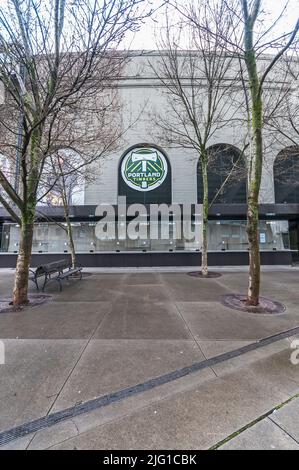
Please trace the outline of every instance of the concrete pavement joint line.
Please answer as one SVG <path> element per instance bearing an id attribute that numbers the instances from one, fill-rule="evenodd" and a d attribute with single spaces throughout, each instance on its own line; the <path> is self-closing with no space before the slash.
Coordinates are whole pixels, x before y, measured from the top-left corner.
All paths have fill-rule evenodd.
<path id="1" fill-rule="evenodd" d="M 275 422 L 271 419 L 271 415 L 288 404 L 294 399 L 299 397 L 299 393 L 284 402 L 271 409 L 256 419 L 252 421 L 235 432 L 231 434 L 224 439 L 208 449 L 211 450 L 216 450 L 218 449 L 225 444 L 241 434 L 243 432 L 252 427 L 256 424 L 267 418 L 271 420 L 271 422 L 277 426 L 297 443 L 299 443 L 297 441 Z"/>
<path id="2" fill-rule="evenodd" d="M 67 375 L 67 376 L 60 388 L 59 392 L 56 395 L 56 397 L 49 407 L 47 414 L 47 416 L 51 416 L 50 413 L 53 408 L 55 405 L 62 391 L 73 373 L 76 367 L 80 361 L 90 342 L 95 332 L 104 319 L 108 315 L 109 309 L 108 310 L 104 316 L 99 322 L 95 328 L 92 332 L 90 336 L 87 340 L 86 343 L 82 348 L 75 362 Z"/>
<path id="3" fill-rule="evenodd" d="M 143 392 L 186 376 L 192 373 L 202 370 L 252 351 L 297 334 L 299 333 L 299 326 L 281 333 L 271 336 L 229 352 L 195 363 L 190 366 L 185 367 L 146 381 L 142 383 L 99 397 L 71 407 L 42 417 L 32 421 L 5 431 L 0 433 L 0 446 L 17 439 L 72 418 L 79 415 L 107 406 Z"/>
<path id="4" fill-rule="evenodd" d="M 25 450 L 28 450 L 29 447 L 33 441 L 36 435 L 36 433 L 34 433 L 27 445 Z"/>
<path id="5" fill-rule="evenodd" d="M 112 307 L 111 308 L 111 304 L 102 318 L 101 318 L 93 330 L 90 335 L 78 356 L 73 366 L 69 372 L 58 393 L 57 392 L 56 397 L 50 406 L 47 412 L 47 416 L 48 415 L 52 412 L 51 411 L 55 405 L 60 395 L 67 383 L 84 354 L 92 339 L 95 333 L 100 326 L 111 311 Z M 128 276 L 124 276 L 126 277 L 122 280 L 121 284 L 123 284 L 124 280 Z M 118 298 L 119 294 L 116 294 L 116 298 Z"/>
<path id="6" fill-rule="evenodd" d="M 299 445 L 299 442 L 291 435 L 280 425 L 274 421 L 272 420 L 271 415 L 267 417 L 269 418 L 268 419 L 277 427 L 284 433 L 289 437 L 297 444 Z"/>
<path id="7" fill-rule="evenodd" d="M 205 359 L 206 360 L 208 359 L 204 353 L 204 352 L 200 346 L 199 342 L 198 342 L 193 334 L 191 329 L 186 321 L 179 308 L 177 304 L 178 303 L 175 303 L 175 307 L 177 310 L 179 315 L 183 322 L 184 322 L 185 326 L 189 332 L 190 336 L 192 337 L 194 342 L 197 346 L 199 350 Z M 213 368 L 211 368 L 212 371 L 217 378 L 217 374 L 215 372 Z"/>
<path id="8" fill-rule="evenodd" d="M 186 321 L 185 318 L 182 313 L 176 302 L 174 304 L 179 316 L 182 320 L 185 325 L 185 326 L 188 331 L 190 336 L 193 340 L 195 344 L 205 359 L 207 359 L 203 351 L 195 337 L 190 327 Z M 166 288 L 165 281 L 163 283 L 163 279 L 161 279 L 162 282 L 165 288 Z M 214 370 L 211 368 L 216 377 L 217 376 Z M 161 275 L 158 276 L 161 277 Z"/>

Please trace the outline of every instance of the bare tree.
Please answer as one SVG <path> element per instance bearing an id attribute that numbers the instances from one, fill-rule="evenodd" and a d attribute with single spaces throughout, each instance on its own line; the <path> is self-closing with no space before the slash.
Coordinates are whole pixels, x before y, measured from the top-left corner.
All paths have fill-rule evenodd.
<path id="1" fill-rule="evenodd" d="M 121 146 L 123 136 L 133 123 L 128 123 L 127 128 L 123 126 L 119 117 L 121 112 L 121 106 L 119 102 L 117 86 L 110 87 L 100 94 L 98 92 L 96 103 L 94 98 L 82 100 L 68 108 L 67 113 L 57 118 L 52 130 L 52 139 L 51 152 L 46 158 L 42 174 L 40 179 L 37 203 L 45 203 L 49 206 L 62 205 L 66 224 L 57 223 L 61 228 L 66 231 L 72 260 L 72 266 L 76 266 L 76 253 L 72 227 L 70 219 L 70 207 L 74 202 L 74 197 L 77 192 L 96 179 L 102 159 L 109 157 L 111 153 Z M 45 217 L 41 207 L 37 213 Z M 67 138 L 64 134 L 67 128 Z"/>
<path id="2" fill-rule="evenodd" d="M 172 24 L 167 16 L 165 31 L 159 44 L 160 54 L 156 62 L 152 62 L 151 66 L 163 87 L 163 93 L 166 98 L 165 115 L 155 117 L 155 127 L 160 133 L 159 138 L 169 146 L 174 146 L 194 150 L 198 156 L 201 172 L 203 192 L 202 244 L 201 271 L 203 276 L 208 276 L 208 215 L 210 206 L 224 189 L 224 184 L 231 183 L 233 178 L 241 177 L 239 170 L 244 162 L 243 154 L 227 168 L 225 181 L 218 190 L 217 194 L 209 202 L 209 192 L 208 169 L 213 166 L 213 171 L 217 173 L 217 152 L 208 150 L 211 143 L 226 126 L 233 126 L 237 119 L 239 108 L 238 104 L 234 100 L 237 75 L 233 66 L 234 57 L 224 49 L 222 37 L 227 37 L 230 29 L 230 14 L 221 5 L 216 9 L 211 9 L 208 1 L 202 1 L 192 12 L 193 18 L 184 17 Z M 188 36 L 188 49 L 184 46 Z M 213 28 L 213 37 L 208 31 Z"/>
<path id="3" fill-rule="evenodd" d="M 116 50 L 127 32 L 137 30 L 141 21 L 152 12 L 144 0 L 81 0 L 77 2 L 69 0 L 51 0 L 44 2 L 37 0 L 5 0 L 0 11 L 0 80 L 4 83 L 6 94 L 6 105 L 1 110 L 0 124 L 2 139 L 0 150 L 6 157 L 20 166 L 21 181 L 20 189 L 12 184 L 0 168 L 0 183 L 6 194 L 2 201 L 8 211 L 21 225 L 19 252 L 17 261 L 13 299 L 15 305 L 28 303 L 28 272 L 31 254 L 34 221 L 38 196 L 38 191 L 45 164 L 57 145 L 67 143 L 66 147 L 70 147 L 84 135 L 81 151 L 86 155 L 85 160 L 93 161 L 104 148 L 110 148 L 111 144 L 100 145 L 98 150 L 88 142 L 88 136 L 91 136 L 94 143 L 97 123 L 97 110 L 93 112 L 90 103 L 98 105 L 98 101 L 105 89 L 112 87 L 115 79 L 119 76 L 125 57 Z M 87 121 L 79 120 L 76 113 L 81 112 L 87 101 L 91 112 Z"/>
<path id="4" fill-rule="evenodd" d="M 274 157 L 274 165 L 272 159 L 270 160 L 274 170 L 275 194 L 278 202 L 295 202 L 298 196 L 299 180 L 299 82 L 299 43 L 297 42 L 292 46 L 292 50 L 280 61 L 280 78 L 276 93 L 271 96 L 266 92 L 264 102 L 264 124 L 269 143 L 269 149 Z"/>
<path id="5" fill-rule="evenodd" d="M 298 42 L 293 45 L 291 53 L 285 56 L 281 62 L 282 76 L 280 88 L 276 94 L 276 99 L 273 104 L 273 95 L 270 106 L 266 101 L 265 108 L 265 126 L 271 137 L 271 141 L 281 146 L 290 147 L 299 147 L 299 44 Z"/>
<path id="6" fill-rule="evenodd" d="M 68 243 L 71 255 L 72 266 L 76 267 L 77 263 L 75 246 L 71 221 L 70 216 L 70 207 L 73 203 L 75 193 L 78 187 L 82 187 L 86 184 L 88 169 L 85 164 L 81 169 L 80 165 L 82 162 L 79 154 L 74 154 L 68 149 L 59 150 L 50 156 L 49 162 L 47 162 L 47 171 L 45 171 L 46 180 L 44 184 L 46 191 L 46 195 L 41 198 L 46 200 L 47 206 L 51 207 L 59 205 L 63 206 L 64 214 L 65 224 L 57 223 L 66 232 L 68 239 Z M 42 214 L 42 209 L 38 211 Z"/>
<path id="7" fill-rule="evenodd" d="M 250 114 L 252 151 L 250 157 L 250 161 L 248 177 L 248 208 L 247 212 L 248 228 L 247 228 L 250 250 L 250 261 L 249 282 L 247 300 L 247 305 L 258 305 L 260 292 L 260 259 L 259 242 L 258 219 L 258 208 L 263 162 L 263 89 L 266 78 L 274 67 L 277 62 L 288 49 L 293 42 L 299 29 L 299 20 L 291 33 L 290 33 L 286 43 L 269 62 L 265 70 L 259 73 L 257 66 L 258 57 L 258 53 L 255 42 L 254 27 L 257 20 L 262 13 L 261 6 L 261 0 L 254 0 L 252 3 L 247 0 L 242 0 L 242 11 L 244 23 L 244 59 L 248 73 L 250 96 Z"/>
<path id="8" fill-rule="evenodd" d="M 259 305 L 260 285 L 260 261 L 258 217 L 259 198 L 264 157 L 263 120 L 263 98 L 265 86 L 271 72 L 275 71 L 278 63 L 284 55 L 290 48 L 296 39 L 299 28 L 299 20 L 289 33 L 276 33 L 279 22 L 283 17 L 286 7 L 283 7 L 278 17 L 270 26 L 266 25 L 262 0 L 212 0 L 210 3 L 213 10 L 218 9 L 220 4 L 227 17 L 231 27 L 228 34 L 222 36 L 222 45 L 227 51 L 231 51 L 239 60 L 244 92 L 244 102 L 246 106 L 248 117 L 248 129 L 250 137 L 250 154 L 247 166 L 248 170 L 247 174 L 248 188 L 247 200 L 248 204 L 247 215 L 247 231 L 248 235 L 250 264 L 249 269 L 249 280 L 246 304 L 254 306 Z M 180 13 L 209 34 L 217 42 L 217 36 L 209 25 L 201 26 L 196 16 L 194 3 L 190 2 L 186 6 L 176 3 L 176 7 Z M 263 53 L 271 51 L 271 57 L 264 61 Z"/>

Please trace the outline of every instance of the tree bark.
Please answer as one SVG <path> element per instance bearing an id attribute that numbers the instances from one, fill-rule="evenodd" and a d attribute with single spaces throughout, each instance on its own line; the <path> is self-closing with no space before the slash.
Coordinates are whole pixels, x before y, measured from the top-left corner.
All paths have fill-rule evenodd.
<path id="1" fill-rule="evenodd" d="M 262 172 L 263 154 L 263 141 L 262 137 L 263 115 L 263 106 L 260 83 L 257 70 L 256 55 L 253 45 L 253 28 L 256 17 L 245 17 L 245 61 L 248 73 L 251 99 L 251 123 L 250 121 L 252 146 L 250 157 L 248 176 L 248 198 L 247 221 L 247 230 L 249 246 L 249 280 L 246 304 L 255 306 L 259 304 L 260 286 L 260 260 L 258 216 L 259 196 Z"/>
<path id="2" fill-rule="evenodd" d="M 73 234 L 71 225 L 69 217 L 68 210 L 66 210 L 65 213 L 65 217 L 67 225 L 67 233 L 69 242 L 69 246 L 71 253 L 71 255 L 72 267 L 75 268 L 77 263 L 76 256 L 75 247 L 73 238 Z"/>
<path id="3" fill-rule="evenodd" d="M 22 221 L 20 236 L 19 251 L 17 261 L 13 294 L 13 305 L 25 305 L 29 303 L 28 296 L 28 285 L 29 271 L 31 256 L 32 245 L 33 235 L 33 226 L 34 228 L 33 220 L 27 220 L 23 216 Z"/>
<path id="4" fill-rule="evenodd" d="M 65 218 L 67 226 L 67 230 L 69 249 L 70 247 L 71 255 L 72 267 L 75 268 L 77 263 L 76 257 L 75 246 L 73 238 L 73 235 L 72 228 L 69 216 L 69 209 L 67 196 L 66 191 L 66 186 L 62 170 L 60 166 L 60 171 L 62 175 L 62 183 L 63 187 L 61 192 L 64 210 Z"/>
<path id="5" fill-rule="evenodd" d="M 257 98 L 253 106 L 252 115 L 253 141 L 253 157 L 251 163 L 251 167 L 249 175 L 248 188 L 247 228 L 249 247 L 249 278 L 247 298 L 247 304 L 255 306 L 259 304 L 260 286 L 260 258 L 259 235 L 259 216 L 258 212 L 259 204 L 258 200 L 261 181 L 263 152 L 262 145 L 262 102 L 261 98 Z"/>
<path id="6" fill-rule="evenodd" d="M 42 131 L 41 125 L 32 133 L 29 145 L 28 156 L 29 165 L 28 178 L 22 167 L 22 181 L 23 201 L 21 212 L 21 227 L 19 247 L 19 251 L 17 261 L 14 287 L 13 294 L 13 305 L 29 304 L 28 295 L 29 270 L 31 258 L 34 225 L 36 206 L 36 196 L 38 184 L 39 162 L 39 153 Z"/>
<path id="7" fill-rule="evenodd" d="M 202 175 L 203 187 L 203 209 L 202 232 L 202 253 L 201 272 L 203 276 L 208 276 L 208 241 L 207 237 L 208 225 L 208 213 L 209 209 L 208 192 L 208 182 L 207 161 L 206 156 L 201 155 L 201 160 Z"/>

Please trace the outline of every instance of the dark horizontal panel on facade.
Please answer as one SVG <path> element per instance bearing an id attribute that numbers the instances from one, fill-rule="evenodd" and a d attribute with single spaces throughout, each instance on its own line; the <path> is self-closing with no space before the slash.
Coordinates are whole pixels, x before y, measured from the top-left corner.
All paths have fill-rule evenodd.
<path id="1" fill-rule="evenodd" d="M 285 219 L 298 218 L 299 216 L 299 204 L 277 204 L 274 203 L 270 204 L 259 204 L 259 214 L 260 218 L 275 218 L 273 219 L 281 218 Z M 231 217 L 235 217 L 246 218 L 247 206 L 246 204 L 214 204 L 209 211 L 209 216 L 214 218 L 219 217 L 224 218 Z"/>
<path id="2" fill-rule="evenodd" d="M 78 261 L 85 267 L 99 267 L 103 268 L 120 267 L 166 267 L 185 266 L 196 267 L 201 265 L 201 252 L 195 252 L 127 252 L 113 253 L 109 253 L 91 253 L 77 254 Z M 209 252 L 208 259 L 210 266 L 229 266 L 248 265 L 248 253 L 243 251 L 229 252 Z M 292 256 L 291 251 L 266 251 L 261 253 L 261 263 L 265 265 L 290 265 L 292 262 Z M 63 258 L 70 258 L 70 254 L 60 253 L 44 253 L 42 254 L 32 254 L 31 262 L 31 266 L 36 266 Z M 9 267 L 14 268 L 16 265 L 17 254 L 0 254 L 0 267 Z"/>

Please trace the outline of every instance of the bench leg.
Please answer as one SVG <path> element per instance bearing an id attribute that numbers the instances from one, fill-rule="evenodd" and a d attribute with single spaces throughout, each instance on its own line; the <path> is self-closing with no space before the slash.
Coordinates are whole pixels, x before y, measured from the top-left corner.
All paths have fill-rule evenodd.
<path id="1" fill-rule="evenodd" d="M 45 276 L 45 278 L 42 289 L 42 292 L 44 292 L 45 288 L 46 285 L 48 280 L 48 276 Z"/>
<path id="2" fill-rule="evenodd" d="M 45 280 L 42 288 L 42 292 L 44 292 L 46 284 L 46 282 Z"/>
<path id="3" fill-rule="evenodd" d="M 36 279 L 29 279 L 29 281 L 32 281 L 35 285 L 38 291 L 39 291 L 39 287 L 38 283 Z"/>

